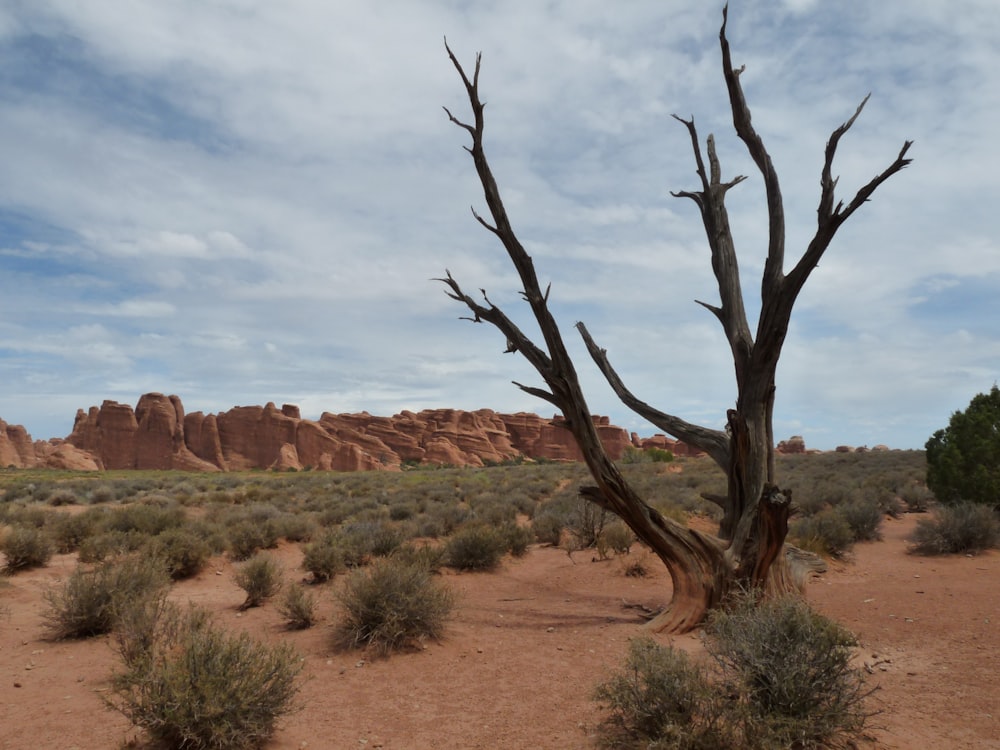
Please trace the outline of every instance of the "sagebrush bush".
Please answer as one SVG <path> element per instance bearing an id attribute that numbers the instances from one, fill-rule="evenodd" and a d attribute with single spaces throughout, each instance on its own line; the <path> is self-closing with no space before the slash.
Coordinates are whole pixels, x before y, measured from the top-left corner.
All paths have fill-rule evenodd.
<path id="1" fill-rule="evenodd" d="M 204 540 L 185 528 L 177 528 L 165 531 L 152 539 L 146 549 L 147 553 L 162 560 L 171 578 L 178 580 L 193 576 L 202 570 L 210 557 L 211 550 Z"/>
<path id="2" fill-rule="evenodd" d="M 910 539 L 913 553 L 924 555 L 934 555 L 964 553 L 973 553 L 996 547 L 1000 542 L 1000 519 L 991 507 L 970 502 L 963 502 L 948 506 L 942 506 L 937 509 L 933 517 L 920 519 Z"/>
<path id="3" fill-rule="evenodd" d="M 872 691 L 864 689 L 864 672 L 851 664 L 852 647 L 857 643 L 851 634 L 836 623 L 814 611 L 800 597 L 788 596 L 766 600 L 750 595 L 737 597 L 730 606 L 713 611 L 706 628 L 707 649 L 721 669 L 720 687 L 725 693 L 743 696 L 738 716 L 730 721 L 740 724 L 744 740 L 762 747 L 814 748 L 825 747 L 835 741 L 850 741 L 859 738 L 870 715 L 863 704 Z"/>
<path id="4" fill-rule="evenodd" d="M 44 530 L 31 526 L 23 526 L 19 525 L 13 527 L 0 537 L 0 550 L 6 559 L 2 572 L 9 575 L 21 570 L 44 566 L 51 558 L 53 551 L 53 545 L 48 535 Z"/>
<path id="5" fill-rule="evenodd" d="M 837 507 L 836 511 L 847 523 L 851 529 L 854 541 L 877 541 L 881 539 L 880 529 L 884 516 L 884 511 L 876 499 L 857 497 L 846 502 Z"/>
<path id="6" fill-rule="evenodd" d="M 87 537 L 81 541 L 78 550 L 79 561 L 85 563 L 98 563 L 108 559 L 135 552 L 149 543 L 151 537 L 135 530 L 127 531 L 114 530 L 96 534 Z"/>
<path id="7" fill-rule="evenodd" d="M 636 538 L 633 532 L 622 522 L 614 522 L 606 525 L 596 541 L 596 548 L 601 559 L 607 558 L 611 552 L 617 555 L 629 554 L 632 545 Z"/>
<path id="8" fill-rule="evenodd" d="M 749 750 L 799 750 L 849 746 L 860 738 L 870 715 L 864 704 L 871 691 L 864 688 L 864 673 L 851 665 L 852 636 L 836 624 L 811 610 L 805 602 L 793 596 L 765 601 L 750 596 L 736 597 L 727 608 L 714 611 L 705 630 L 706 649 L 713 661 L 708 665 L 693 664 L 687 656 L 646 638 L 633 641 L 623 669 L 598 686 L 594 697 L 609 711 L 598 730 L 598 741 L 607 748 L 681 748 L 691 750 L 738 748 Z"/>
<path id="9" fill-rule="evenodd" d="M 65 554 L 78 550 L 83 541 L 94 533 L 99 520 L 98 515 L 89 510 L 86 512 L 77 514 L 63 513 L 54 513 L 54 517 L 47 527 L 58 552 Z"/>
<path id="10" fill-rule="evenodd" d="M 438 638 L 443 634 L 444 623 L 454 604 L 453 595 L 445 585 L 435 578 L 426 566 L 392 558 L 383 558 L 375 561 L 369 568 L 355 571 L 348 578 L 345 586 L 337 595 L 343 611 L 335 630 L 335 644 L 342 648 L 369 647 L 376 655 L 382 655 L 411 645 L 425 638 Z"/>
<path id="11" fill-rule="evenodd" d="M 234 579 L 238 586 L 246 592 L 246 599 L 240 607 L 241 610 L 259 606 L 278 592 L 282 584 L 282 570 L 280 564 L 268 555 L 264 553 L 258 553 L 238 568 L 235 574 Z"/>
<path id="12" fill-rule="evenodd" d="M 286 626 L 291 629 L 305 629 L 311 627 L 316 621 L 316 598 L 299 583 L 294 583 L 285 589 L 285 593 L 278 605 L 278 611 L 285 621 Z"/>
<path id="13" fill-rule="evenodd" d="M 421 566 L 432 572 L 437 572 L 446 563 L 446 551 L 444 547 L 429 544 L 419 545 L 410 542 L 402 545 L 393 552 L 391 558 L 402 563 Z"/>
<path id="14" fill-rule="evenodd" d="M 498 530 L 503 539 L 505 550 L 515 557 L 522 557 L 527 553 L 529 545 L 534 541 L 534 535 L 530 528 L 520 526 L 514 522 L 508 522 L 501 526 Z"/>
<path id="15" fill-rule="evenodd" d="M 564 521 L 559 515 L 549 512 L 543 511 L 535 515 L 532 521 L 531 527 L 537 541 L 542 544 L 547 544 L 553 546 L 557 546 L 560 544 L 564 527 Z"/>
<path id="16" fill-rule="evenodd" d="M 828 508 L 814 515 L 796 519 L 789 525 L 789 535 L 798 545 L 807 550 L 836 557 L 840 557 L 850 550 L 855 540 L 854 532 L 845 517 L 835 509 Z"/>
<path id="17" fill-rule="evenodd" d="M 269 519 L 262 522 L 247 520 L 238 522 L 229 530 L 229 554 L 232 559 L 238 561 L 246 560 L 262 549 L 276 548 L 280 537 L 277 526 L 273 520 Z"/>
<path id="18" fill-rule="evenodd" d="M 296 679 L 302 668 L 302 660 L 289 644 L 270 645 L 256 641 L 245 633 L 234 635 L 212 625 L 203 612 L 181 613 L 168 606 L 147 619 L 141 645 L 127 646 L 122 654 L 125 670 L 114 676 L 110 704 L 164 746 L 197 750 L 249 750 L 261 747 L 273 734 L 278 718 L 294 709 L 293 701 L 298 689 Z"/>
<path id="19" fill-rule="evenodd" d="M 340 545 L 340 537 L 334 532 L 327 532 L 322 536 L 302 546 L 303 554 L 302 568 L 310 573 L 314 582 L 321 583 L 332 579 L 336 575 L 346 570 L 347 566 L 343 551 Z"/>
<path id="20" fill-rule="evenodd" d="M 163 595 L 169 585 L 169 577 L 161 561 L 155 558 L 139 557 L 120 559 L 103 563 L 90 571 L 78 566 L 61 587 L 50 589 L 43 593 L 47 608 L 43 615 L 49 637 L 55 639 L 80 638 L 104 634 L 113 630 L 118 612 L 125 606 L 136 606 L 145 600 Z"/>
<path id="21" fill-rule="evenodd" d="M 605 748 L 683 748 L 687 750 L 715 750 L 728 746 L 718 720 L 717 697 L 703 669 L 693 663 L 686 653 L 658 644 L 648 636 L 631 640 L 623 668 L 596 686 L 593 697 L 608 713 L 598 727 L 598 744 Z"/>
<path id="22" fill-rule="evenodd" d="M 497 529 L 479 524 L 470 524 L 455 532 L 446 542 L 446 554 L 449 566 L 459 570 L 472 571 L 484 571 L 496 569 L 506 549 L 506 541 L 503 536 Z"/>

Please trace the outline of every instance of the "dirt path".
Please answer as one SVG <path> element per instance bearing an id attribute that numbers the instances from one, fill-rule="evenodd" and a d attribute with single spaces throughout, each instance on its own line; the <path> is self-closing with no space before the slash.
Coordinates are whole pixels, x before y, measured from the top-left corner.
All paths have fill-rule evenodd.
<path id="1" fill-rule="evenodd" d="M 585 748 L 596 717 L 589 695 L 595 682 L 621 662 L 628 639 L 640 632 L 640 612 L 622 602 L 656 608 L 666 603 L 669 577 L 652 557 L 649 578 L 626 578 L 621 561 L 592 562 L 589 552 L 575 553 L 573 562 L 562 550 L 535 547 L 523 560 L 509 560 L 493 574 L 444 574 L 460 598 L 445 641 L 427 644 L 423 650 L 368 662 L 361 653 L 333 653 L 328 643 L 335 606 L 329 587 L 319 589 L 323 622 L 308 631 L 284 632 L 273 606 L 237 613 L 243 594 L 232 582 L 232 567 L 222 559 L 195 579 L 174 586 L 173 597 L 207 606 L 221 624 L 296 644 L 306 662 L 301 711 L 283 721 L 270 750 L 305 748 L 381 748 L 397 750 L 428 748 Z M 885 541 L 859 546 L 851 562 L 837 564 L 807 592 L 814 605 L 858 633 L 863 645 L 861 657 L 875 665 L 873 679 L 881 685 L 878 748 L 1000 748 L 1000 632 L 1000 554 L 939 559 L 906 556 L 904 539 L 916 523 L 913 517 L 885 522 Z M 59 556 L 45 569 L 20 574 L 0 583 L 0 600 L 11 612 L 0 617 L 0 748 L 15 750 L 108 750 L 142 737 L 119 714 L 105 709 L 100 699 L 115 659 L 107 639 L 53 643 L 42 640 L 42 590 L 69 574 L 75 563 L 73 556 Z M 297 578 L 298 549 L 290 545 L 278 551 L 289 579 Z M 662 640 L 693 651 L 700 648 L 697 636 Z"/>

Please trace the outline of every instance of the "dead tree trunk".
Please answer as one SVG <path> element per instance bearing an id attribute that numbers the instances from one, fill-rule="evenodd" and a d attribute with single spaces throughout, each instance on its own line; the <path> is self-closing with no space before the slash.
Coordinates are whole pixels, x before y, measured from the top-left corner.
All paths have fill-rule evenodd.
<path id="1" fill-rule="evenodd" d="M 515 235 L 483 148 L 484 106 L 479 94 L 480 55 L 471 80 L 446 43 L 448 55 L 464 84 L 474 119 L 467 124 L 445 110 L 450 120 L 471 134 L 470 151 L 493 223 L 474 212 L 475 218 L 501 241 L 523 284 L 522 298 L 529 304 L 545 343 L 539 347 L 482 292 L 481 302 L 467 295 L 449 272 L 443 280 L 449 295 L 469 308 L 474 322 L 491 322 L 506 338 L 508 352 L 518 352 L 530 362 L 545 382 L 546 388 L 515 385 L 559 408 L 582 453 L 596 485 L 584 488 L 581 495 L 621 517 L 641 541 L 657 554 L 669 571 L 673 587 L 671 606 L 651 624 L 656 629 L 680 633 L 697 626 L 708 611 L 736 584 L 775 593 L 795 588 L 798 579 L 783 550 L 792 497 L 777 486 L 774 469 L 773 413 L 776 369 L 795 299 L 841 224 L 870 197 L 880 184 L 910 163 L 904 156 L 912 143 L 906 141 L 894 162 L 859 191 L 849 204 L 835 203 L 832 164 L 839 140 L 859 115 L 865 103 L 829 137 L 822 174 L 817 233 L 791 271 L 784 273 L 784 215 L 779 183 L 769 156 L 753 127 L 739 79 L 742 70 L 733 69 L 726 33 L 727 12 L 724 8 L 720 39 L 724 77 L 729 94 L 734 126 L 764 178 L 769 222 L 768 253 L 761 286 L 762 306 L 755 335 L 748 322 L 741 290 L 738 262 L 724 202 L 727 191 L 745 179 L 742 175 L 724 183 L 712 135 L 706 141 L 707 167 L 693 120 L 680 120 L 688 130 L 701 183 L 700 190 L 674 193 L 695 202 L 701 213 L 720 296 L 719 305 L 700 303 L 715 315 L 725 331 L 734 362 L 738 393 L 736 407 L 728 412 L 726 430 L 711 430 L 658 410 L 637 398 L 626 386 L 582 323 L 576 324 L 592 358 L 618 396 L 632 410 L 666 432 L 705 451 L 728 476 L 728 492 L 724 498 L 714 498 L 724 510 L 718 537 L 702 534 L 662 516 L 638 496 L 603 448 L 558 326 L 548 308 L 549 287 L 542 291 L 531 259 Z"/>

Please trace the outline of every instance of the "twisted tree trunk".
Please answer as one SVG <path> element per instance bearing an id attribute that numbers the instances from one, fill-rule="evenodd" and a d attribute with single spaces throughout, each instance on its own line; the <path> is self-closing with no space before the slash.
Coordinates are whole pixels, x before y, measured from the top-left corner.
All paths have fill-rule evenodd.
<path id="1" fill-rule="evenodd" d="M 724 511 L 718 536 L 703 534 L 662 516 L 636 493 L 604 450 L 558 326 L 547 306 L 549 290 L 541 291 L 532 260 L 515 235 L 483 148 L 484 107 L 479 94 L 480 55 L 471 80 L 446 43 L 448 55 L 464 84 L 473 115 L 471 124 L 461 121 L 445 109 L 450 120 L 470 134 L 473 143 L 469 147 L 493 223 L 473 211 L 475 218 L 501 241 L 523 284 L 522 294 L 540 328 L 545 345 L 536 345 L 482 292 L 482 302 L 468 296 L 448 271 L 442 280 L 450 296 L 470 309 L 473 322 L 489 322 L 505 336 L 508 352 L 518 352 L 528 360 L 545 382 L 545 388 L 514 384 L 560 409 L 596 484 L 580 491 L 584 497 L 619 516 L 663 562 L 671 575 L 673 591 L 670 607 L 650 624 L 655 629 L 681 633 L 697 626 L 708 612 L 736 585 L 777 593 L 801 586 L 808 563 L 784 547 L 792 496 L 778 487 L 775 479 L 773 420 L 776 370 L 795 299 L 840 226 L 884 181 L 910 163 L 904 156 L 912 143 L 906 141 L 893 163 L 860 190 L 849 204 L 834 203 L 835 180 L 830 174 L 838 142 L 859 115 L 867 98 L 848 121 L 834 131 L 826 147 L 816 234 L 790 273 L 784 273 L 784 213 L 779 183 L 770 158 L 754 128 L 739 80 L 742 69 L 733 69 L 726 34 L 727 12 L 724 8 L 720 39 L 723 67 L 735 129 L 764 178 L 769 218 L 768 254 L 761 283 L 762 304 L 755 337 L 746 318 L 736 252 L 724 201 L 727 191 L 745 179 L 742 175 L 724 183 L 712 135 L 706 139 L 707 168 L 693 120 L 677 119 L 689 129 L 701 190 L 673 193 L 694 201 L 701 213 L 720 296 L 720 304 L 699 303 L 714 314 L 724 329 L 733 357 L 738 393 L 736 407 L 728 412 L 726 431 L 698 426 L 654 408 L 635 396 L 626 386 L 582 323 L 576 325 L 591 357 L 624 404 L 651 423 L 706 452 L 728 476 L 727 496 L 714 499 Z"/>

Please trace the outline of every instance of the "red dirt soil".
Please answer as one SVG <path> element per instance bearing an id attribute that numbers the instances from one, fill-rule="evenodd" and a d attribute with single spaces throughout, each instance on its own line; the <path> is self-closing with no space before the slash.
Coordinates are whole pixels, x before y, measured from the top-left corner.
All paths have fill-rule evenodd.
<path id="1" fill-rule="evenodd" d="M 624 562 L 645 554 L 638 550 L 620 560 L 593 562 L 588 550 L 569 556 L 562 550 L 534 546 L 523 559 L 507 559 L 497 573 L 443 575 L 459 596 L 443 642 L 428 642 L 423 649 L 371 660 L 362 652 L 337 653 L 332 650 L 330 629 L 337 612 L 331 584 L 313 589 L 319 594 L 321 623 L 307 631 L 286 632 L 273 604 L 241 613 L 237 609 L 245 595 L 232 581 L 232 564 L 221 558 L 194 579 L 174 585 L 172 598 L 209 608 L 218 623 L 265 638 L 292 641 L 306 660 L 298 712 L 282 719 L 268 750 L 351 748 L 409 750 L 428 748 L 587 748 L 599 715 L 589 696 L 595 683 L 620 664 L 629 638 L 643 633 L 641 610 L 624 604 L 660 608 L 669 599 L 669 577 L 653 556 L 645 559 L 651 575 L 641 580 L 624 576 Z M 831 570 L 810 584 L 806 596 L 820 611 L 849 627 L 861 640 L 858 658 L 872 668 L 871 683 L 880 685 L 873 706 L 881 709 L 868 748 L 1000 748 L 1000 553 L 924 559 L 906 554 L 906 538 L 917 522 L 910 516 L 883 524 L 884 541 L 857 546 L 851 560 L 831 564 Z M 64 579 L 75 568 L 75 556 L 57 556 L 47 567 L 0 579 L 0 674 L 0 748 L 7 750 L 99 750 L 144 746 L 142 733 L 101 702 L 116 660 L 108 638 L 58 642 L 44 640 L 42 591 Z M 289 580 L 300 578 L 298 547 L 290 545 L 277 550 Z M 657 638 L 695 653 L 702 648 L 696 635 Z"/>

